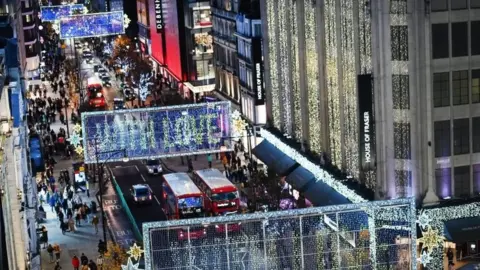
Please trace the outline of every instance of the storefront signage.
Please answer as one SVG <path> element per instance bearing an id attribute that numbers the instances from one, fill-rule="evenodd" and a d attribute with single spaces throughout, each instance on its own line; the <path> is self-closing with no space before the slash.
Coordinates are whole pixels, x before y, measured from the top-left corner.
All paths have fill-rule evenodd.
<path id="1" fill-rule="evenodd" d="M 155 6 L 155 18 L 157 33 L 161 30 L 163 29 L 163 15 L 162 0 L 155 0 L 154 4 Z"/>
<path id="2" fill-rule="evenodd" d="M 252 51 L 253 61 L 255 69 L 255 105 L 264 105 L 265 103 L 265 96 L 263 84 L 263 70 L 262 57 L 261 40 L 258 38 L 252 40 Z"/>
<path id="3" fill-rule="evenodd" d="M 360 165 L 363 173 L 370 171 L 375 170 L 375 137 L 374 124 L 373 101 L 373 79 L 371 75 L 372 74 L 358 75 L 358 92 L 360 119 L 359 118 L 360 128 L 360 143 L 359 147 L 360 151 Z"/>

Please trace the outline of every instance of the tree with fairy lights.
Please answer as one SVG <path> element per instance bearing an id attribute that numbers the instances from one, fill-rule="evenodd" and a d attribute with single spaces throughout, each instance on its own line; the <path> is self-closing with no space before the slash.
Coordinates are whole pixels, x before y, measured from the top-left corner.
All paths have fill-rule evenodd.
<path id="1" fill-rule="evenodd" d="M 146 101 L 147 98 L 150 93 L 150 88 L 153 84 L 152 80 L 152 76 L 151 73 L 143 73 L 140 75 L 139 86 L 139 95 L 142 102 Z"/>
<path id="2" fill-rule="evenodd" d="M 128 257 L 127 251 L 118 244 L 113 242 L 109 242 L 108 245 L 108 250 L 104 255 L 104 260 L 103 269 L 116 270 L 122 270 L 122 266 L 127 260 L 129 256 Z"/>

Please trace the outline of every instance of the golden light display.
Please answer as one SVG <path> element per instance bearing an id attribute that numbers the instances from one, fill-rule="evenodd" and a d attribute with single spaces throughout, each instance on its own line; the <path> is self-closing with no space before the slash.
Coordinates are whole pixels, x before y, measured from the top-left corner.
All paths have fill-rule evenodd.
<path id="1" fill-rule="evenodd" d="M 438 247 L 443 243 L 445 239 L 444 236 L 439 233 L 439 230 L 433 229 L 432 227 L 428 227 L 427 230 L 423 231 L 422 233 L 422 237 L 418 239 L 418 243 L 422 244 L 422 249 L 427 249 L 429 253 L 433 251 L 432 250 Z"/>
<path id="2" fill-rule="evenodd" d="M 279 79 L 277 68 L 278 63 L 277 62 L 277 45 L 278 39 L 276 29 L 277 22 L 276 5 L 279 4 L 275 1 L 268 1 L 267 5 L 267 9 L 268 23 L 267 22 L 268 30 L 268 36 L 269 54 L 270 70 L 269 68 L 271 89 L 270 88 L 271 99 L 272 113 L 273 123 L 276 128 L 280 130 L 282 126 L 280 98 L 280 92 L 278 83 Z"/>
<path id="3" fill-rule="evenodd" d="M 144 252 L 144 250 L 135 243 L 130 248 L 128 252 L 127 250 L 127 254 L 136 261 L 138 261 L 142 256 Z"/>

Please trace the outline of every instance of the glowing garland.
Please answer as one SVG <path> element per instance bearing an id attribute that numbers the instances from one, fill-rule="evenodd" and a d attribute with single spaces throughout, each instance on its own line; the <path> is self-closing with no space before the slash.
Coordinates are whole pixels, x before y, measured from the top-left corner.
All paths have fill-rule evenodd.
<path id="1" fill-rule="evenodd" d="M 73 132 L 69 139 L 70 144 L 74 146 L 74 151 L 81 157 L 82 157 L 84 153 L 84 149 L 82 143 L 82 135 L 81 137 L 82 128 L 79 124 L 75 124 L 72 129 Z"/>
<path id="2" fill-rule="evenodd" d="M 245 120 L 241 117 L 241 113 L 238 111 L 236 110 L 232 113 L 231 117 L 232 123 L 232 136 L 234 139 L 238 139 L 245 135 L 244 134 L 246 130 L 247 125 L 248 125 Z"/>
<path id="3" fill-rule="evenodd" d="M 124 29 L 128 28 L 131 22 L 131 21 L 126 13 L 125 15 L 124 13 L 123 18 L 123 23 Z"/>
<path id="4" fill-rule="evenodd" d="M 291 147 L 287 145 L 270 132 L 262 128 L 260 133 L 262 137 L 271 143 L 280 150 L 298 163 L 313 174 L 317 179 L 325 183 L 337 191 L 348 199 L 353 203 L 367 202 L 367 200 L 363 198 L 354 191 L 343 185 L 340 181 L 344 179 L 335 179 L 333 175 L 326 171 L 322 169 L 317 165 L 313 163 L 306 158 L 296 150 Z"/>
<path id="5" fill-rule="evenodd" d="M 149 94 L 150 85 L 151 86 L 153 85 L 152 78 L 152 74 L 148 73 L 144 73 L 140 75 L 139 90 L 139 95 L 141 100 L 144 101 L 146 100 Z"/>
<path id="6" fill-rule="evenodd" d="M 417 223 L 421 226 L 423 237 L 419 239 L 419 242 L 423 243 L 420 260 L 422 264 L 430 269 L 443 269 L 444 256 L 443 258 L 444 224 L 446 221 L 480 216 L 480 203 L 477 202 L 458 206 L 434 208 L 435 209 L 423 209 L 419 214 L 417 218 Z"/>
<path id="7" fill-rule="evenodd" d="M 280 104 L 279 74 L 278 73 L 278 52 L 277 48 L 278 42 L 277 28 L 278 24 L 278 18 L 276 10 L 278 4 L 276 0 L 272 0 L 267 2 L 267 16 L 268 38 L 269 51 L 270 51 L 268 58 L 270 68 L 267 70 L 271 76 L 267 76 L 267 82 L 270 82 L 270 91 L 266 92 L 271 94 L 271 100 L 272 112 L 273 124 L 277 129 L 282 130 L 282 125 L 281 110 L 283 109 Z"/>

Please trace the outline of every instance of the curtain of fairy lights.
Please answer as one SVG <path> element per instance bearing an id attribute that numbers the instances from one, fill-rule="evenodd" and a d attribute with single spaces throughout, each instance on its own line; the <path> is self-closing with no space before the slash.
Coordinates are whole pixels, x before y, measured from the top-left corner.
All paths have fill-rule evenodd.
<path id="1" fill-rule="evenodd" d="M 321 153 L 321 125 L 319 97 L 318 74 L 317 35 L 316 26 L 317 20 L 315 12 L 315 0 L 305 0 L 304 4 L 305 16 L 305 26 L 306 56 L 306 82 L 308 97 L 309 127 L 309 142 L 311 151 L 317 153 Z"/>
<path id="2" fill-rule="evenodd" d="M 299 71 L 299 59 L 298 36 L 298 29 L 297 18 L 298 20 L 296 1 L 294 0 L 290 0 L 290 11 L 291 21 L 290 19 L 291 27 L 291 45 L 292 55 L 291 55 L 293 79 L 292 84 L 293 89 L 294 123 L 294 137 L 299 141 L 301 141 L 303 137 L 303 124 L 301 112 L 301 95 L 299 83 L 300 78 Z"/>
<path id="3" fill-rule="evenodd" d="M 360 30 L 359 32 L 360 42 L 359 40 L 360 48 L 360 56 L 361 74 L 368 74 L 372 73 L 372 63 L 371 40 L 371 22 L 369 6 L 370 6 L 370 0 L 359 0 L 359 26 Z"/>
<path id="4" fill-rule="evenodd" d="M 340 114 L 340 100 L 338 83 L 337 56 L 337 40 L 336 17 L 335 0 L 325 0 L 325 33 L 326 55 L 326 81 L 328 93 L 328 113 L 330 137 L 330 150 L 332 163 L 340 167 L 342 162 L 341 151 L 341 137 Z"/>
<path id="5" fill-rule="evenodd" d="M 273 124 L 277 129 L 281 130 L 282 126 L 281 110 L 279 85 L 278 62 L 277 41 L 278 43 L 277 30 L 277 14 L 276 9 L 277 1 L 271 0 L 267 2 L 267 22 L 268 36 L 269 38 L 268 43 L 270 55 L 269 56 L 270 87 L 271 99 L 273 99 L 268 102 L 271 102 L 272 112 Z"/>
<path id="6" fill-rule="evenodd" d="M 391 35 L 392 65 L 392 95 L 395 113 L 394 134 L 394 152 L 395 158 L 401 160 L 396 164 L 401 164 L 401 168 L 395 167 L 400 170 L 395 173 L 395 180 L 396 194 L 400 196 L 407 196 L 411 195 L 411 176 L 409 164 L 406 160 L 411 158 L 411 147 L 410 124 L 407 115 L 407 111 L 410 107 L 409 93 L 408 60 L 408 25 L 406 16 L 407 14 L 407 5 L 406 1 L 400 1 L 390 0 Z"/>
<path id="7" fill-rule="evenodd" d="M 360 15 L 358 16 L 359 22 L 358 21 L 359 29 L 359 45 L 360 53 L 359 51 L 360 59 L 360 74 L 371 74 L 372 72 L 371 30 L 370 0 L 359 0 L 358 8 L 359 6 L 358 14 Z M 376 170 L 371 170 L 366 172 L 365 173 L 365 183 L 367 187 L 375 188 L 376 184 Z M 375 135 L 375 128 L 373 131 Z M 372 93 L 374 90 L 372 88 Z"/>
<path id="8" fill-rule="evenodd" d="M 345 161 L 346 169 L 353 177 L 359 177 L 358 123 L 357 92 L 355 61 L 354 31 L 353 16 L 353 5 L 352 1 L 341 1 L 341 22 L 342 44 L 341 48 L 342 52 L 342 62 L 341 66 L 342 70 L 343 102 L 344 110 L 343 133 L 345 144 Z"/>
<path id="9" fill-rule="evenodd" d="M 282 131 L 292 135 L 292 116 L 291 83 L 290 83 L 292 78 L 290 72 L 289 53 L 291 49 L 288 45 L 289 34 L 289 25 L 291 22 L 287 15 L 291 6 L 286 5 L 288 0 L 278 0 L 278 6 L 277 13 L 279 25 L 279 33 L 278 40 L 280 49 L 279 54 L 280 63 L 279 69 L 280 75 L 279 77 L 281 93 L 281 104 L 282 106 L 281 111 L 283 123 L 282 124 Z"/>

